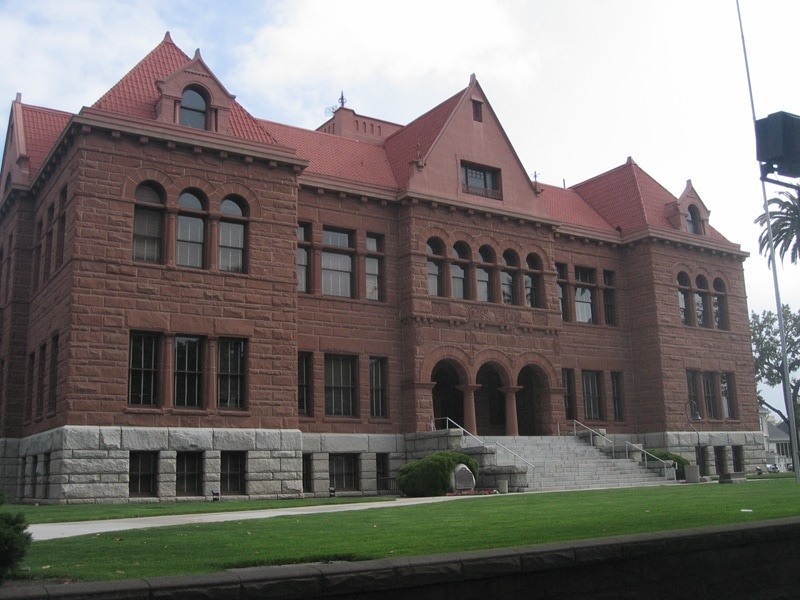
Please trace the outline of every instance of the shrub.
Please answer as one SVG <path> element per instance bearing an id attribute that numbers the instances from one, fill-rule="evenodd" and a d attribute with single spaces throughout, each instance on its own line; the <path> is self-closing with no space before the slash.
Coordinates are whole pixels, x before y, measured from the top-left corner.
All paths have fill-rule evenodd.
<path id="1" fill-rule="evenodd" d="M 397 487 L 405 495 L 411 497 L 440 496 L 450 491 L 452 470 L 460 463 L 465 464 L 477 479 L 479 468 L 477 462 L 469 456 L 458 452 L 445 451 L 430 455 L 418 461 L 407 464 L 400 468 L 397 475 Z"/>
<path id="2" fill-rule="evenodd" d="M 674 462 L 676 467 L 676 477 L 679 481 L 685 479 L 685 466 L 690 464 L 690 461 L 679 455 L 656 449 L 648 449 L 647 451 L 654 456 L 662 460 Z"/>
<path id="3" fill-rule="evenodd" d="M 22 513 L 14 514 L 0 511 L 0 582 L 4 581 L 7 576 L 19 563 L 23 558 L 31 542 L 31 534 L 26 531 L 27 524 Z M 0 496 L 0 506 L 4 501 Z"/>

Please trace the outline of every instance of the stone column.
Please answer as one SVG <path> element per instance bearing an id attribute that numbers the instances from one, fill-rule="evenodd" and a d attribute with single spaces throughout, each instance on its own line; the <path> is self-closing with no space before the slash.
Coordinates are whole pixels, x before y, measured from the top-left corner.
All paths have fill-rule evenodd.
<path id="1" fill-rule="evenodd" d="M 499 388 L 500 392 L 504 393 L 505 397 L 505 405 L 506 423 L 505 427 L 507 436 L 519 436 L 519 427 L 516 406 L 516 396 L 517 392 L 524 388 L 520 386 L 508 386 Z"/>
<path id="2" fill-rule="evenodd" d="M 477 435 L 477 427 L 475 407 L 475 398 L 474 393 L 482 387 L 478 385 L 474 385 L 466 384 L 465 385 L 461 385 L 456 388 L 463 393 L 463 402 L 464 422 L 462 425 L 467 431 L 473 435 Z"/>

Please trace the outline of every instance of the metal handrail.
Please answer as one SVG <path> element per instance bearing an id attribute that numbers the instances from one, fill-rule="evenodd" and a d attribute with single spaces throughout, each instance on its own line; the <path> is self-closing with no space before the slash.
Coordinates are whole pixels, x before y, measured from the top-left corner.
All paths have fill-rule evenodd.
<path id="1" fill-rule="evenodd" d="M 626 458 L 630 458 L 629 453 L 631 447 L 637 452 L 641 452 L 644 456 L 644 468 L 648 468 L 647 463 L 648 457 L 661 463 L 664 471 L 665 482 L 671 480 L 669 476 L 669 464 L 664 460 L 654 455 L 646 450 L 640 445 L 625 441 Z M 612 458 L 616 458 L 616 443 L 611 439 L 599 432 L 576 420 L 573 420 L 573 435 L 577 438 L 577 425 L 590 432 L 590 445 L 594 446 L 594 435 L 610 443 Z M 673 470 L 673 481 L 677 476 Z"/>
<path id="2" fill-rule="evenodd" d="M 436 431 L 436 422 L 444 420 L 445 422 L 445 429 L 449 430 L 451 424 L 464 435 L 476 441 L 480 446 L 485 446 L 487 443 L 470 432 L 449 417 L 441 417 L 432 419 L 432 430 Z M 532 483 L 535 483 L 536 465 L 524 458 L 500 442 L 495 441 L 494 444 L 521 461 L 530 467 L 532 474 Z M 540 487 L 544 484 L 540 479 Z"/>

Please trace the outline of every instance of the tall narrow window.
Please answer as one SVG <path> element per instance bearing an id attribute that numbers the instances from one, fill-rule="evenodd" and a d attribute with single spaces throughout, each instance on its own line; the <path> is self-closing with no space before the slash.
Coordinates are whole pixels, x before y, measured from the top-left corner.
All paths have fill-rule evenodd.
<path id="1" fill-rule="evenodd" d="M 737 419 L 735 383 L 735 375 L 732 373 L 720 373 L 720 395 L 722 403 L 723 413 L 723 417 L 727 419 Z"/>
<path id="2" fill-rule="evenodd" d="M 163 193 L 159 187 L 150 183 L 143 183 L 138 186 L 135 193 L 133 244 L 133 260 L 157 263 L 162 262 L 163 231 L 164 214 L 163 209 Z"/>
<path id="3" fill-rule="evenodd" d="M 174 402 L 176 407 L 195 408 L 203 407 L 203 347 L 202 338 L 197 337 L 179 336 L 175 338 L 175 379 Z"/>
<path id="4" fill-rule="evenodd" d="M 687 408 L 688 412 L 688 416 L 690 420 L 697 420 L 701 419 L 700 406 L 700 400 L 699 379 L 700 373 L 696 371 L 687 371 L 686 375 L 687 377 L 688 404 Z"/>
<path id="5" fill-rule="evenodd" d="M 567 277 L 567 265 L 562 263 L 556 263 L 557 277 L 557 286 L 560 309 L 562 320 L 568 322 L 572 320 L 571 316 L 569 298 L 569 287 Z"/>
<path id="6" fill-rule="evenodd" d="M 612 398 L 614 414 L 614 420 L 619 422 L 624 420 L 625 416 L 623 390 L 623 374 L 620 372 L 611 372 L 611 376 Z"/>
<path id="7" fill-rule="evenodd" d="M 470 297 L 470 293 L 467 276 L 469 265 L 470 255 L 470 251 L 468 246 L 462 242 L 458 242 L 453 246 L 452 261 L 450 266 L 452 295 L 454 299 L 465 299 Z"/>
<path id="8" fill-rule="evenodd" d="M 222 451 L 220 458 L 220 493 L 223 495 L 240 495 L 246 493 L 246 463 L 247 453 L 242 451 Z"/>
<path id="9" fill-rule="evenodd" d="M 543 264 L 541 259 L 535 252 L 528 255 L 526 262 L 527 270 L 524 276 L 525 288 L 525 302 L 528 307 L 545 308 L 543 276 Z"/>
<path id="10" fill-rule="evenodd" d="M 370 415 L 373 417 L 388 417 L 387 394 L 386 380 L 387 374 L 387 359 L 382 357 L 370 357 Z"/>
<path id="11" fill-rule="evenodd" d="M 155 406 L 159 401 L 158 394 L 159 338 L 158 334 L 133 332 L 130 336 L 129 365 L 129 380 L 128 405 Z"/>
<path id="12" fill-rule="evenodd" d="M 198 496 L 203 495 L 203 452 L 177 452 L 176 459 L 176 496 Z"/>
<path id="13" fill-rule="evenodd" d="M 311 416 L 313 404 L 312 397 L 312 376 L 311 363 L 312 357 L 311 353 L 301 352 L 298 355 L 298 413 L 302 416 Z"/>
<path id="14" fill-rule="evenodd" d="M 225 198 L 221 205 L 221 212 L 223 216 L 219 224 L 219 270 L 240 273 L 245 271 L 245 227 L 243 205 L 243 200 L 236 198 Z"/>
<path id="15" fill-rule="evenodd" d="M 58 369 L 59 363 L 58 359 L 59 349 L 59 337 L 56 333 L 51 339 L 49 373 L 49 391 L 48 412 L 53 415 L 56 411 L 58 386 Z"/>
<path id="16" fill-rule="evenodd" d="M 43 240 L 43 224 L 41 220 L 37 223 L 36 236 L 36 245 L 34 249 L 32 277 L 32 288 L 34 292 L 37 290 L 39 285 L 41 260 Z"/>
<path id="17" fill-rule="evenodd" d="M 64 242 L 65 238 L 66 216 L 67 188 L 65 185 L 60 192 L 59 203 L 59 211 L 60 215 L 58 221 L 56 239 L 55 264 L 55 268 L 57 269 L 63 264 Z"/>
<path id="18" fill-rule="evenodd" d="M 445 292 L 444 289 L 444 247 L 441 241 L 435 238 L 431 238 L 428 242 L 426 247 L 427 261 L 428 285 L 428 293 L 432 296 L 444 296 Z"/>
<path id="19" fill-rule="evenodd" d="M 324 229 L 323 234 L 323 240 L 325 247 L 322 252 L 322 280 L 323 294 L 348 298 L 353 298 L 353 277 L 352 234 L 348 232 Z"/>
<path id="20" fill-rule="evenodd" d="M 157 494 L 158 456 L 158 452 L 152 451 L 131 451 L 129 455 L 129 497 L 155 497 Z"/>
<path id="21" fill-rule="evenodd" d="M 52 205 L 48 207 L 47 214 L 47 229 L 44 242 L 43 259 L 43 277 L 45 281 L 50 277 L 51 271 L 52 248 L 53 240 L 54 214 L 54 206 Z"/>
<path id="22" fill-rule="evenodd" d="M 726 286 L 723 280 L 716 278 L 713 283 L 714 294 L 712 300 L 714 319 L 714 324 L 717 329 L 724 330 L 729 329 L 728 309 L 727 304 Z"/>
<path id="23" fill-rule="evenodd" d="M 573 369 L 562 369 L 562 386 L 564 390 L 564 406 L 565 414 L 567 419 L 577 419 L 575 384 L 575 375 Z"/>
<path id="24" fill-rule="evenodd" d="M 45 393 L 46 371 L 46 364 L 47 348 L 46 344 L 42 344 L 39 349 L 38 357 L 37 378 L 37 417 L 44 417 Z"/>
<path id="25" fill-rule="evenodd" d="M 603 280 L 604 286 L 602 292 L 605 325 L 617 325 L 616 289 L 615 273 L 612 271 L 603 270 Z"/>
<path id="26" fill-rule="evenodd" d="M 476 282 L 477 286 L 476 293 L 476 299 L 485 302 L 494 301 L 492 276 L 494 268 L 494 254 L 490 247 L 483 246 L 478 253 L 478 257 L 480 264 L 476 268 Z"/>
<path id="27" fill-rule="evenodd" d="M 715 390 L 715 374 L 708 372 L 703 372 L 702 375 L 703 395 L 707 419 L 718 419 L 719 415 L 717 407 L 717 400 Z"/>
<path id="28" fill-rule="evenodd" d="M 375 234 L 367 234 L 366 239 L 366 245 L 368 254 L 365 258 L 365 269 L 366 299 L 371 300 L 383 300 L 383 236 Z"/>
<path id="29" fill-rule="evenodd" d="M 702 225 L 698 209 L 693 205 L 688 207 L 686 218 L 687 229 L 689 233 L 698 235 L 702 234 Z"/>
<path id="30" fill-rule="evenodd" d="M 589 323 L 595 323 L 595 304 L 596 282 L 594 269 L 575 267 L 575 274 L 576 283 L 575 290 L 575 318 L 576 322 Z"/>
<path id="31" fill-rule="evenodd" d="M 603 416 L 602 405 L 602 390 L 601 383 L 602 373 L 595 371 L 582 371 L 582 378 L 585 418 L 588 420 L 602 420 Z"/>
<path id="32" fill-rule="evenodd" d="M 218 407 L 226 409 L 240 409 L 245 408 L 245 362 L 246 342 L 242 339 L 231 339 L 221 338 L 218 342 L 218 367 L 217 371 L 218 385 Z"/>
<path id="33" fill-rule="evenodd" d="M 517 289 L 519 278 L 519 259 L 516 253 L 511 250 L 507 250 L 502 254 L 503 268 L 501 271 L 501 290 L 502 300 L 504 304 L 518 304 L 517 293 Z"/>
<path id="34" fill-rule="evenodd" d="M 337 416 L 356 416 L 356 384 L 355 369 L 356 361 L 354 357 L 345 356 L 325 355 L 325 407 L 326 415 Z"/>
<path id="35" fill-rule="evenodd" d="M 181 194 L 179 198 L 179 205 L 181 212 L 178 216 L 176 263 L 181 266 L 200 268 L 204 267 L 205 229 L 205 216 L 200 213 L 204 210 L 204 204 L 199 195 L 190 191 Z"/>
<path id="36" fill-rule="evenodd" d="M 695 293 L 695 309 L 696 323 L 698 326 L 711 328 L 712 324 L 711 306 L 710 297 L 707 280 L 702 276 L 697 276 L 696 281 L 697 289 Z"/>
<path id="37" fill-rule="evenodd" d="M 310 226 L 306 224 L 301 224 L 297 226 L 297 278 L 298 292 L 306 293 L 311 291 L 309 266 L 309 261 L 311 250 L 310 245 L 311 237 Z"/>
<path id="38" fill-rule="evenodd" d="M 181 125 L 199 129 L 206 129 L 208 124 L 207 109 L 207 102 L 203 93 L 196 89 L 192 88 L 187 88 L 183 93 L 180 108 L 180 117 L 179 121 Z"/>
<path id="39" fill-rule="evenodd" d="M 678 301 L 681 323 L 685 325 L 692 325 L 694 317 L 693 304 L 693 295 L 691 289 L 691 282 L 688 275 L 684 272 L 678 274 Z"/>
<path id="40" fill-rule="evenodd" d="M 472 99 L 473 116 L 473 120 L 477 122 L 482 122 L 483 118 L 483 110 L 482 112 L 483 104 L 481 101 Z"/>

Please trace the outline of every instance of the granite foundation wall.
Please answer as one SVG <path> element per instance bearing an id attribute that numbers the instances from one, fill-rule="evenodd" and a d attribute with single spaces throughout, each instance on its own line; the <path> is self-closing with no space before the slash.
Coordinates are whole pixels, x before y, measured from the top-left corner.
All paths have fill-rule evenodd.
<path id="1" fill-rule="evenodd" d="M 169 600 L 188 599 L 251 600 L 259 598 L 298 600 L 314 598 L 404 600 L 440 600 L 447 597 L 468 600 L 503 597 L 550 600 L 626 600 L 676 600 L 704 598 L 724 598 L 728 600 L 772 600 L 796 598 L 800 595 L 796 566 L 800 560 L 800 518 L 747 524 L 514 548 L 348 563 L 312 564 L 240 569 L 200 576 L 167 577 L 109 582 L 33 586 L 22 588 L 0 588 L 0 600 L 42 598 L 113 600 Z"/>

